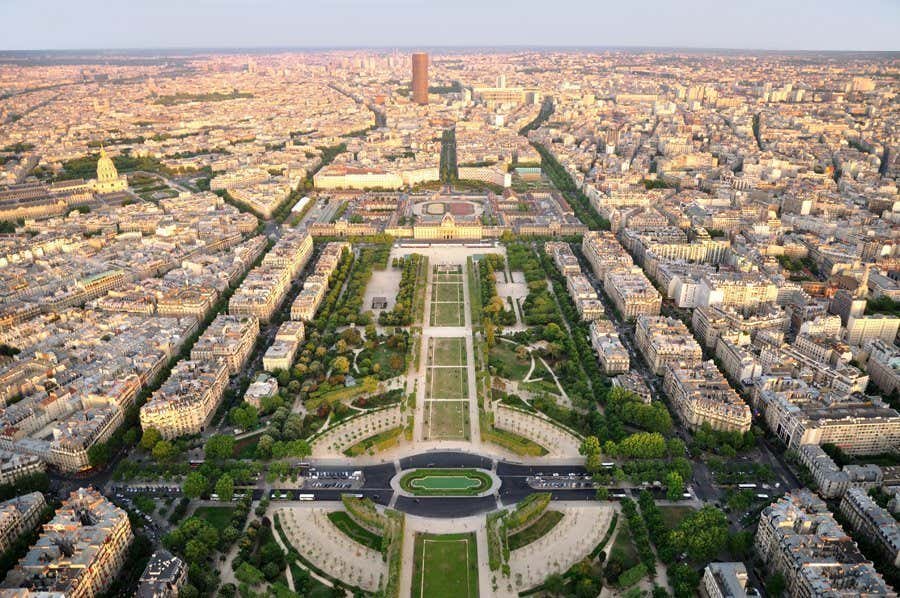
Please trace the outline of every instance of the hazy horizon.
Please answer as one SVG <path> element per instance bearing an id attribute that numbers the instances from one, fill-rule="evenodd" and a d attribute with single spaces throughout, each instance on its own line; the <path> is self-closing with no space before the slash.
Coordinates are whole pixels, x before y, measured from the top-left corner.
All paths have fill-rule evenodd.
<path id="1" fill-rule="evenodd" d="M 438 4 L 415 0 L 340 0 L 293 3 L 283 0 L 195 0 L 184 4 L 176 0 L 138 1 L 111 6 L 101 0 L 84 0 L 78 4 L 66 2 L 22 3 L 0 0 L 0 18 L 6 25 L 0 51 L 159 51 L 292 49 L 296 50 L 445 48 L 524 49 L 654 49 L 790 52 L 892 52 L 900 49 L 900 3 L 889 0 L 861 0 L 853 4 L 831 0 L 761 0 L 739 6 L 710 0 L 677 3 L 655 0 L 633 5 L 569 0 L 548 5 L 534 0 L 521 0 L 512 7 L 469 0 Z"/>

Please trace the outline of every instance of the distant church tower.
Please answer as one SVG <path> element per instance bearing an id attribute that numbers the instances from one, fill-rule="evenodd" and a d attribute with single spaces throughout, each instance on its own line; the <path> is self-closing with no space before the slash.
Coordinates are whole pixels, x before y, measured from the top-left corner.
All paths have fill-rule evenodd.
<path id="1" fill-rule="evenodd" d="M 95 192 L 99 194 L 120 192 L 127 189 L 127 178 L 123 175 L 119 175 L 112 159 L 108 157 L 104 149 L 101 149 L 97 165 L 97 178 L 94 182 L 93 186 Z"/>

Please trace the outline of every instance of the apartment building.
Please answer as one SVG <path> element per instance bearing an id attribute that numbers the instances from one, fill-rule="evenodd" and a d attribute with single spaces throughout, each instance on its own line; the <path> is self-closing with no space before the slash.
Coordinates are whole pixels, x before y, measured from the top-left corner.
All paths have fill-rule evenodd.
<path id="1" fill-rule="evenodd" d="M 156 313 L 162 316 L 182 317 L 192 316 L 202 320 L 214 306 L 219 296 L 217 290 L 196 285 L 191 287 L 172 289 L 156 301 Z"/>
<path id="2" fill-rule="evenodd" d="M 157 429 L 164 439 L 172 439 L 181 436 L 200 433 L 206 426 L 220 403 L 229 379 L 228 366 L 224 361 L 203 361 L 185 360 L 178 363 L 167 380 L 140 409 L 141 426 L 145 429 L 149 427 Z"/>
<path id="3" fill-rule="evenodd" d="M 327 291 L 327 279 L 321 276 L 314 275 L 307 278 L 302 289 L 292 304 L 290 312 L 292 320 L 309 322 L 313 320 L 320 304 L 324 298 Z"/>
<path id="4" fill-rule="evenodd" d="M 177 598 L 180 590 L 187 582 L 187 566 L 182 560 L 163 548 L 153 553 L 138 582 L 136 598 Z"/>
<path id="5" fill-rule="evenodd" d="M 722 305 L 696 307 L 692 315 L 692 328 L 705 347 L 711 348 L 715 347 L 717 340 L 723 333 L 736 332 L 748 335 L 751 340 L 761 332 L 766 331 L 774 334 L 776 338 L 783 338 L 783 332 L 787 326 L 787 317 L 782 309 L 773 306 L 770 310 L 751 315 L 742 313 L 733 308 Z"/>
<path id="6" fill-rule="evenodd" d="M 900 318 L 879 314 L 868 316 L 850 317 L 847 322 L 845 336 L 846 342 L 854 346 L 861 346 L 868 341 L 880 339 L 888 343 L 893 343 L 900 328 Z"/>
<path id="7" fill-rule="evenodd" d="M 787 495 L 762 510 L 755 539 L 756 552 L 770 571 L 778 571 L 785 577 L 788 595 L 799 597 L 834 596 L 896 596 L 882 577 L 860 552 L 856 544 L 834 519 L 824 502 L 807 489 L 800 489 Z"/>
<path id="8" fill-rule="evenodd" d="M 343 255 L 344 251 L 351 251 L 351 244 L 348 242 L 328 242 L 320 253 L 315 265 L 314 273 L 328 277 L 335 271 Z"/>
<path id="9" fill-rule="evenodd" d="M 630 361 L 628 352 L 622 343 L 614 325 L 607 320 L 593 320 L 590 325 L 590 333 L 591 343 L 598 356 L 600 364 L 605 374 L 612 375 L 624 373 L 629 370 Z"/>
<path id="10" fill-rule="evenodd" d="M 4 553 L 23 535 L 34 529 L 38 524 L 40 514 L 46 504 L 43 494 L 39 492 L 31 492 L 0 503 L 0 553 Z"/>
<path id="11" fill-rule="evenodd" d="M 869 378 L 864 372 L 854 366 L 839 361 L 833 365 L 801 352 L 796 346 L 786 345 L 778 348 L 769 346 L 762 347 L 759 358 L 764 370 L 769 371 L 777 370 L 790 372 L 795 377 L 805 379 L 824 390 L 845 396 L 864 392 L 867 386 Z M 812 352 L 816 353 L 825 348 L 811 346 Z"/>
<path id="12" fill-rule="evenodd" d="M 45 524 L 38 540 L 10 572 L 0 587 L 0 596 L 68 596 L 89 598 L 103 594 L 116 578 L 125 561 L 133 536 L 128 514 L 107 500 L 95 489 L 89 487 L 76 490 L 63 502 L 51 521 Z"/>
<path id="13" fill-rule="evenodd" d="M 654 316 L 660 313 L 662 297 L 638 266 L 626 269 L 620 268 L 607 271 L 604 280 L 604 290 L 622 317 L 631 320 L 641 316 Z"/>
<path id="14" fill-rule="evenodd" d="M 842 468 L 838 467 L 833 460 L 818 444 L 802 444 L 797 451 L 800 462 L 809 470 L 815 481 L 820 495 L 824 498 L 838 498 L 851 487 L 867 489 L 880 485 L 883 479 L 883 473 L 880 467 L 872 464 L 862 465 L 847 465 Z"/>
<path id="15" fill-rule="evenodd" d="M 229 301 L 228 310 L 230 314 L 238 316 L 254 316 L 262 322 L 268 322 L 273 316 L 284 300 L 290 287 L 291 275 L 289 270 L 283 268 L 261 265 L 248 273 L 241 285 L 234 293 Z"/>
<path id="16" fill-rule="evenodd" d="M 546 242 L 544 245 L 544 250 L 553 260 L 559 271 L 566 277 L 573 275 L 581 275 L 581 269 L 577 258 L 572 251 L 568 243 L 560 242 Z"/>
<path id="17" fill-rule="evenodd" d="M 721 305 L 733 307 L 740 310 L 755 310 L 763 304 L 774 303 L 777 296 L 777 288 L 775 284 L 758 273 L 728 272 L 720 272 L 713 274 L 706 274 L 701 277 L 698 290 L 698 306 Z"/>
<path id="18" fill-rule="evenodd" d="M 715 349 L 715 355 L 719 360 L 724 374 L 743 386 L 749 386 L 762 375 L 762 366 L 756 356 L 745 347 L 723 336 L 718 338 Z"/>
<path id="19" fill-rule="evenodd" d="M 747 598 L 748 573 L 744 564 L 740 562 L 711 562 L 705 568 L 701 583 L 701 590 L 706 598 Z"/>
<path id="20" fill-rule="evenodd" d="M 900 389 L 900 351 L 892 344 L 879 339 L 866 342 L 863 348 L 868 352 L 867 371 L 870 381 L 878 387 L 884 394 L 890 394 Z"/>
<path id="21" fill-rule="evenodd" d="M 288 271 L 291 278 L 296 276 L 308 262 L 312 254 L 314 245 L 312 237 L 306 230 L 294 229 L 286 232 L 264 257 L 261 265 L 276 268 L 282 268 Z"/>
<path id="22" fill-rule="evenodd" d="M 666 367 L 673 364 L 677 364 L 681 367 L 689 367 L 700 364 L 702 357 L 702 350 L 682 321 L 670 317 L 641 315 L 637 318 L 635 337 L 636 346 L 656 376 L 665 374 Z"/>
<path id="23" fill-rule="evenodd" d="M 199 361 L 203 360 L 214 361 L 221 359 L 227 364 L 230 376 L 236 374 L 243 369 L 251 355 L 260 331 L 259 319 L 254 316 L 241 316 L 220 314 L 212 322 L 196 342 L 191 351 L 191 359 Z"/>
<path id="24" fill-rule="evenodd" d="M 849 454 L 866 455 L 883 453 L 900 445 L 900 414 L 876 398 L 865 396 L 838 397 L 822 392 L 803 381 L 788 376 L 784 377 L 763 377 L 754 387 L 754 408 L 762 412 L 769 427 L 789 449 L 797 450 L 801 444 L 818 444 L 833 443 Z"/>
<path id="25" fill-rule="evenodd" d="M 628 269 L 634 265 L 633 260 L 618 241 L 613 233 L 606 231 L 589 231 L 584 234 L 582 242 L 582 252 L 591 265 L 594 273 L 598 280 L 604 280 L 608 271 L 621 268 Z"/>
<path id="26" fill-rule="evenodd" d="M 863 489 L 854 487 L 849 489 L 844 495 L 840 504 L 840 511 L 848 519 L 850 526 L 870 540 L 893 566 L 900 566 L 900 524 L 884 509 L 877 505 L 873 499 Z"/>
<path id="27" fill-rule="evenodd" d="M 291 339 L 277 339 L 269 347 L 266 351 L 263 357 L 263 368 L 269 372 L 273 372 L 290 369 L 292 365 L 299 346 L 299 341 Z"/>
<path id="28" fill-rule="evenodd" d="M 0 485 L 7 485 L 12 484 L 21 479 L 46 470 L 46 463 L 36 455 L 15 453 L 7 450 L 0 449 Z"/>
<path id="29" fill-rule="evenodd" d="M 731 387 L 712 360 L 698 363 L 670 363 L 665 372 L 663 388 L 685 425 L 695 430 L 705 423 L 715 430 L 744 433 L 750 429 L 752 416 L 750 408 Z"/>

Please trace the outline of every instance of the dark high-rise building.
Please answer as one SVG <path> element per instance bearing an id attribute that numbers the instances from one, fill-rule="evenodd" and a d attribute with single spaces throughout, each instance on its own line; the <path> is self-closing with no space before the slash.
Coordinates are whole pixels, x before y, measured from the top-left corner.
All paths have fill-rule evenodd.
<path id="1" fill-rule="evenodd" d="M 428 56 L 426 53 L 414 53 L 412 56 L 412 98 L 415 103 L 425 106 L 428 102 Z"/>

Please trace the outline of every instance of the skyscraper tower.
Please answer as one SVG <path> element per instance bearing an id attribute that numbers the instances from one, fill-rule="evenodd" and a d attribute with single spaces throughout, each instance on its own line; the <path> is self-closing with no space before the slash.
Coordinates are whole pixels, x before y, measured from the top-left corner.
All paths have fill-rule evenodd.
<path id="1" fill-rule="evenodd" d="M 412 98 L 415 103 L 425 106 L 428 102 L 428 56 L 426 53 L 414 53 L 412 56 Z"/>

